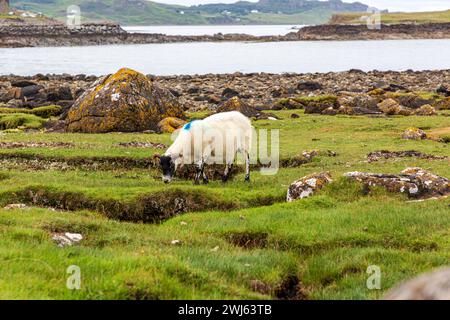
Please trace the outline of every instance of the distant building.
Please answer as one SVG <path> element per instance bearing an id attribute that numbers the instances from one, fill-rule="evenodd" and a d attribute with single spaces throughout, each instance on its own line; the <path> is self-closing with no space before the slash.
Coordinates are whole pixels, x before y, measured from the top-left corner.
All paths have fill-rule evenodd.
<path id="1" fill-rule="evenodd" d="M 9 11 L 9 0 L 0 0 L 0 13 L 5 14 L 7 14 Z"/>

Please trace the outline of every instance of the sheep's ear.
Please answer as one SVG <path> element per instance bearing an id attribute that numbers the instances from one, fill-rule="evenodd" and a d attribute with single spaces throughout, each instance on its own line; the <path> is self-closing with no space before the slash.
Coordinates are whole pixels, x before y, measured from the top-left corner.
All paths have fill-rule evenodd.
<path id="1" fill-rule="evenodd" d="M 152 158 L 153 162 L 155 165 L 159 165 L 160 164 L 161 156 L 161 155 L 157 153 L 155 154 L 154 154 Z"/>

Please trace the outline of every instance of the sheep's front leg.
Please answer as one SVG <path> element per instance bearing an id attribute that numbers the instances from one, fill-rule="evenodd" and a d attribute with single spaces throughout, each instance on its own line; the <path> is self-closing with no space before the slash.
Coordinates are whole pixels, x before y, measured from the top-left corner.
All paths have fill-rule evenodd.
<path id="1" fill-rule="evenodd" d="M 200 179 L 204 174 L 204 164 L 203 160 L 201 160 L 197 163 L 196 167 L 196 171 L 194 184 L 197 185 L 200 183 Z"/>
<path id="2" fill-rule="evenodd" d="M 224 182 L 224 183 L 228 181 L 230 172 L 231 172 L 232 168 L 233 165 L 231 164 L 226 164 L 226 165 L 223 176 L 222 177 L 222 182 Z"/>

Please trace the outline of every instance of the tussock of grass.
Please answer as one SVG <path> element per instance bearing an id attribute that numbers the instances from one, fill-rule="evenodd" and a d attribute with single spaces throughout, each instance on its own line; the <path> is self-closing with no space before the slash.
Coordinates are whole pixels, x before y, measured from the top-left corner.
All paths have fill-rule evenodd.
<path id="1" fill-rule="evenodd" d="M 62 111 L 62 107 L 57 105 L 49 105 L 51 106 L 46 106 L 38 107 L 33 109 L 17 108 L 0 108 L 0 114 L 15 114 L 19 113 L 24 114 L 33 114 L 39 117 L 46 118 L 54 117 L 60 115 Z"/>
<path id="2" fill-rule="evenodd" d="M 317 95 L 319 96 L 305 97 L 298 97 L 294 98 L 294 100 L 300 103 L 317 102 L 325 102 L 336 103 L 337 101 L 337 97 L 332 95 Z"/>
<path id="3" fill-rule="evenodd" d="M 0 114 L 0 130 L 11 129 L 38 129 L 42 127 L 46 120 L 43 119 L 37 116 L 28 114 L 17 113 L 15 114 Z"/>

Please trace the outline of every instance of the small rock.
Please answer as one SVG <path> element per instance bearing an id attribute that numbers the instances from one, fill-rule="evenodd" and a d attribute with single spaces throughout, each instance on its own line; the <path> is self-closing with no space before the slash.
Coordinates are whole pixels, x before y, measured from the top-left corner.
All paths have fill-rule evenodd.
<path id="1" fill-rule="evenodd" d="M 435 108 L 428 104 L 422 106 L 421 107 L 414 111 L 414 115 L 425 116 L 430 116 L 437 115 Z"/>
<path id="2" fill-rule="evenodd" d="M 52 239 L 53 240 L 57 243 L 59 247 L 71 246 L 75 243 L 80 242 L 83 238 L 84 237 L 80 234 L 76 233 L 71 233 L 67 232 L 62 234 L 61 233 L 57 233 L 53 234 Z"/>
<path id="3" fill-rule="evenodd" d="M 248 117 L 258 117 L 259 114 L 260 116 L 260 112 L 240 99 L 238 96 L 234 96 L 227 101 L 220 105 L 217 109 L 217 113 L 233 111 L 237 111 Z"/>
<path id="4" fill-rule="evenodd" d="M 427 137 L 426 133 L 422 130 L 418 128 L 412 127 L 410 127 L 403 132 L 402 137 L 403 139 L 414 140 L 422 140 L 427 138 Z"/>
<path id="5" fill-rule="evenodd" d="M 171 243 L 173 245 L 180 245 L 181 243 L 181 241 L 179 240 L 172 240 Z"/>
<path id="6" fill-rule="evenodd" d="M 302 154 L 308 161 L 310 161 L 315 157 L 319 155 L 319 151 L 317 150 L 312 150 L 310 151 L 303 151 Z"/>
<path id="7" fill-rule="evenodd" d="M 171 133 L 180 128 L 185 124 L 186 124 L 186 121 L 179 119 L 175 117 L 169 117 L 162 119 L 157 125 L 158 132 L 163 133 Z"/>
<path id="8" fill-rule="evenodd" d="M 26 204 L 10 204 L 6 206 L 3 208 L 6 210 L 11 210 L 26 209 L 28 208 Z"/>
<path id="9" fill-rule="evenodd" d="M 320 173 L 315 173 L 304 177 L 292 183 L 289 188 L 287 194 L 287 202 L 291 202 L 296 200 L 305 198 L 309 197 L 324 186 L 332 182 L 331 176 L 329 172 L 322 172 Z"/>
<path id="10" fill-rule="evenodd" d="M 211 248 L 211 252 L 217 252 L 219 250 L 219 246 L 214 247 L 212 250 Z"/>
<path id="11" fill-rule="evenodd" d="M 239 92 L 237 90 L 230 88 L 225 88 L 222 93 L 222 96 L 226 98 L 227 99 L 229 99 L 236 96 L 239 96 Z"/>
<path id="12" fill-rule="evenodd" d="M 184 226 L 188 225 L 188 223 L 184 221 L 182 221 L 181 220 L 180 225 Z"/>
<path id="13" fill-rule="evenodd" d="M 292 115 L 291 113 L 291 118 L 294 119 L 300 118 L 300 116 L 298 114 L 294 113 Z"/>

